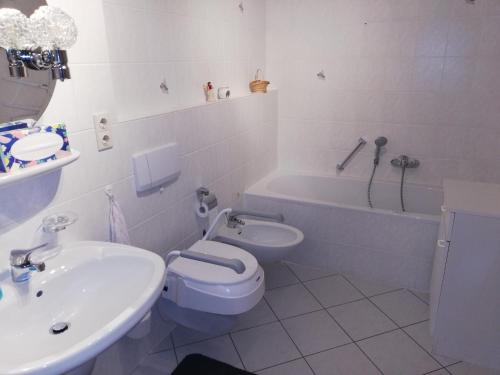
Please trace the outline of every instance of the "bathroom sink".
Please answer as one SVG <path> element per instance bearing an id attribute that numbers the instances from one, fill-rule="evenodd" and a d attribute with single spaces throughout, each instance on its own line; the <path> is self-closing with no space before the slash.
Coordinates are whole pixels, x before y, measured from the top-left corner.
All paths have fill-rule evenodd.
<path id="1" fill-rule="evenodd" d="M 46 262 L 46 270 L 39 273 L 33 271 L 31 279 L 24 283 L 13 283 L 3 272 L 0 281 L 4 296 L 0 301 L 0 374 L 60 374 L 77 367 L 92 359 L 124 335 L 146 315 L 159 296 L 165 282 L 165 267 L 163 259 L 152 252 L 128 246 L 102 242 L 77 242 L 63 247 L 60 253 Z"/>

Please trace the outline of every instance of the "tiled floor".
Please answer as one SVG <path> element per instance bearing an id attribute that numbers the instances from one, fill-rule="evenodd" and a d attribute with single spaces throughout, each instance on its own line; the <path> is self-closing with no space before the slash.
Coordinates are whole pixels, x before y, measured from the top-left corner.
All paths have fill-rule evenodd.
<path id="1" fill-rule="evenodd" d="M 242 315 L 230 334 L 214 337 L 179 327 L 151 353 L 141 365 L 134 371 L 134 375 L 150 375 L 169 374 L 184 357 L 191 353 L 201 353 L 241 368 L 264 375 L 369 375 L 373 374 L 398 375 L 500 375 L 500 373 L 479 368 L 430 353 L 431 340 L 428 331 L 428 295 L 394 288 L 340 275 L 331 274 L 327 271 L 294 264 L 276 264 L 265 267 L 267 291 L 263 300 L 252 310 Z"/>

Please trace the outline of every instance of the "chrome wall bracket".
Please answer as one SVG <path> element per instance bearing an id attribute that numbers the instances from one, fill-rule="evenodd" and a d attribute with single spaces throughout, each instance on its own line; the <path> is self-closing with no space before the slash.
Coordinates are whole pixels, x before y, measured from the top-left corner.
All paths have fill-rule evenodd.
<path id="1" fill-rule="evenodd" d="M 44 70 L 51 70 L 52 78 L 63 81 L 71 78 L 71 74 L 67 65 L 68 61 L 67 52 L 61 49 L 47 50 L 38 49 L 34 50 L 27 50 L 9 49 L 6 51 L 9 64 L 9 72 L 11 77 L 20 78 L 24 78 L 29 74 L 27 69 L 39 71 Z"/>

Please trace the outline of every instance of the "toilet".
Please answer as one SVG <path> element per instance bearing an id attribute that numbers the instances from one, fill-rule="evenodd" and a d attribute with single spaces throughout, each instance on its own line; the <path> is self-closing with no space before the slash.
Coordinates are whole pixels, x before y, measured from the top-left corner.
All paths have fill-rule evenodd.
<path id="1" fill-rule="evenodd" d="M 233 228 L 227 225 L 221 225 L 217 230 L 214 240 L 239 247 L 246 250 L 256 257 L 259 263 L 271 263 L 281 261 L 304 240 L 304 235 L 300 230 L 294 227 L 280 223 L 267 221 L 244 219 L 243 224 L 237 226 Z"/>
<path id="2" fill-rule="evenodd" d="M 167 256 L 167 269 L 166 284 L 159 302 L 159 309 L 162 316 L 191 329 L 211 334 L 226 332 L 235 324 L 239 314 L 249 311 L 260 301 L 264 293 L 264 272 L 253 255 L 235 246 L 208 240 L 199 240 L 186 251 L 175 252 L 175 258 L 169 262 L 168 258 L 173 259 L 172 253 Z"/>

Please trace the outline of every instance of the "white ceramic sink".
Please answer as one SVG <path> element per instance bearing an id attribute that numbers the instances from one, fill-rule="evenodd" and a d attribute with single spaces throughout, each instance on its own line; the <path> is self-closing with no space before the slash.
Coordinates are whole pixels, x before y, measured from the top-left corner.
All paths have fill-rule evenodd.
<path id="1" fill-rule="evenodd" d="M 0 374 L 60 374 L 72 369 L 92 359 L 124 335 L 139 322 L 157 300 L 165 283 L 165 268 L 163 259 L 152 252 L 128 246 L 101 242 L 79 242 L 63 247 L 61 253 L 46 262 L 46 270 L 39 273 L 33 271 L 31 281 L 16 285 L 6 278 L 0 281 L 4 296 L 0 303 Z M 69 322 L 69 329 L 55 336 L 49 329 L 58 322 Z"/>

